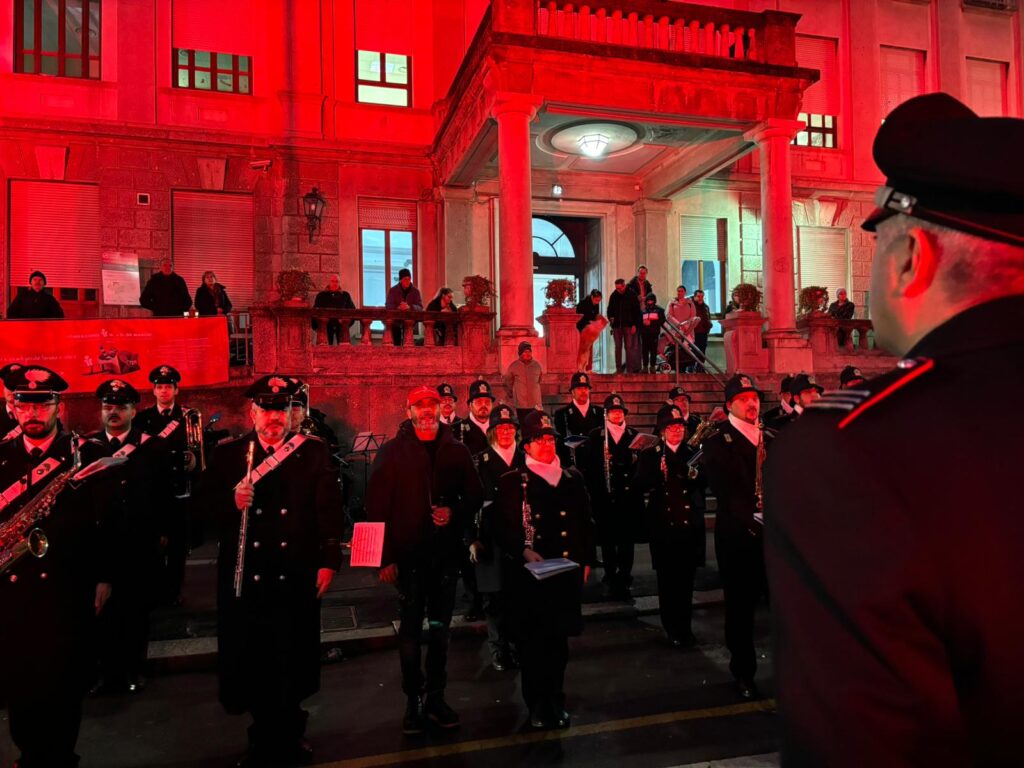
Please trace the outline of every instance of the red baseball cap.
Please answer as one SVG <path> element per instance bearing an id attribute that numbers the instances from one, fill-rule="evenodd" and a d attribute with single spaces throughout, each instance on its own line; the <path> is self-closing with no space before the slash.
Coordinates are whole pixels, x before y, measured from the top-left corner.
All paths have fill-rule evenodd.
<path id="1" fill-rule="evenodd" d="M 407 398 L 407 407 L 414 405 L 421 400 L 428 399 L 440 402 L 440 397 L 436 388 L 422 385 L 413 389 L 409 394 Z"/>

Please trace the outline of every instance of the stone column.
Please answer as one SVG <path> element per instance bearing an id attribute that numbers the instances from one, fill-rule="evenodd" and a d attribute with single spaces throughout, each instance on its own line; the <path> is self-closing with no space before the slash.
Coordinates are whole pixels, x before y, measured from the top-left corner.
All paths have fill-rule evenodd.
<path id="1" fill-rule="evenodd" d="M 501 363 L 502 368 L 517 357 L 515 348 L 523 337 L 537 336 L 533 323 L 533 284 L 530 132 L 529 125 L 538 110 L 539 100 L 531 95 L 504 92 L 497 94 L 491 111 L 498 124 L 499 205 L 499 251 L 498 256 Z"/>
<path id="2" fill-rule="evenodd" d="M 769 350 L 771 369 L 776 372 L 810 371 L 812 362 L 809 346 L 795 326 L 795 292 L 792 201 L 791 140 L 804 125 L 798 121 L 770 119 L 746 135 L 759 146 L 760 155 L 763 277 L 766 311 L 768 316 L 768 330 L 765 335 Z"/>
<path id="3" fill-rule="evenodd" d="M 642 264 L 648 267 L 648 279 L 651 284 L 661 306 L 667 308 L 668 302 L 677 295 L 675 290 L 680 281 L 679 259 L 677 254 L 673 259 L 668 252 L 670 214 L 672 207 L 671 200 L 643 199 L 636 202 L 632 208 L 635 224 L 636 250 L 636 263 L 628 274 L 620 267 L 620 276 L 628 280 L 634 275 L 638 266 Z"/>

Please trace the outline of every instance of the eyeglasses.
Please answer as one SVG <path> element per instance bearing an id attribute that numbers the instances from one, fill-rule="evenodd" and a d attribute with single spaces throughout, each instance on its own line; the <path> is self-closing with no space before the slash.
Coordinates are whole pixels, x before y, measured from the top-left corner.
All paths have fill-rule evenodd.
<path id="1" fill-rule="evenodd" d="M 28 413 L 34 411 L 41 412 L 45 412 L 57 407 L 57 402 L 37 403 L 14 402 L 13 406 L 13 410 L 20 413 Z"/>

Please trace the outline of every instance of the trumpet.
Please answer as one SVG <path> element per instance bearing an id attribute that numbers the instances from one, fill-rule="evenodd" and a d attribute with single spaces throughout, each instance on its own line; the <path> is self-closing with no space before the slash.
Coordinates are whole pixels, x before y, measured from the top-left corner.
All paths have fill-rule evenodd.
<path id="1" fill-rule="evenodd" d="M 187 449 L 193 456 L 196 468 L 202 471 L 206 470 L 204 443 L 203 420 L 201 412 L 197 409 L 186 409 L 183 413 L 183 419 L 185 428 Z"/>

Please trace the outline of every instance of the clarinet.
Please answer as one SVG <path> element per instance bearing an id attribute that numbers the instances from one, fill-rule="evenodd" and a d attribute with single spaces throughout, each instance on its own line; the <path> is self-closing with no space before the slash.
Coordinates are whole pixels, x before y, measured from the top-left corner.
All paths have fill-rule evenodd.
<path id="1" fill-rule="evenodd" d="M 757 509 L 763 512 L 763 465 L 766 459 L 766 452 L 763 421 L 758 421 L 759 437 L 756 459 L 755 492 L 757 499 Z"/>
<path id="2" fill-rule="evenodd" d="M 611 481 L 610 468 L 611 459 L 610 455 L 608 431 L 606 422 L 604 430 L 604 446 L 603 450 L 604 464 L 604 472 L 606 488 L 608 493 L 611 494 L 612 490 L 612 485 Z"/>
<path id="3" fill-rule="evenodd" d="M 239 532 L 235 571 L 234 572 L 234 591 L 236 599 L 241 596 L 244 574 L 245 552 L 247 544 L 247 536 L 249 520 L 249 513 L 251 504 L 247 504 L 241 512 L 239 527 Z M 251 482 L 254 457 L 255 439 L 249 443 L 247 450 L 247 467 L 245 480 Z"/>
<path id="4" fill-rule="evenodd" d="M 527 492 L 528 480 L 528 476 L 525 472 L 521 474 L 522 484 L 522 520 L 524 535 L 524 547 L 528 549 L 533 549 L 535 533 L 535 528 L 532 523 L 532 510 L 528 500 Z"/>

